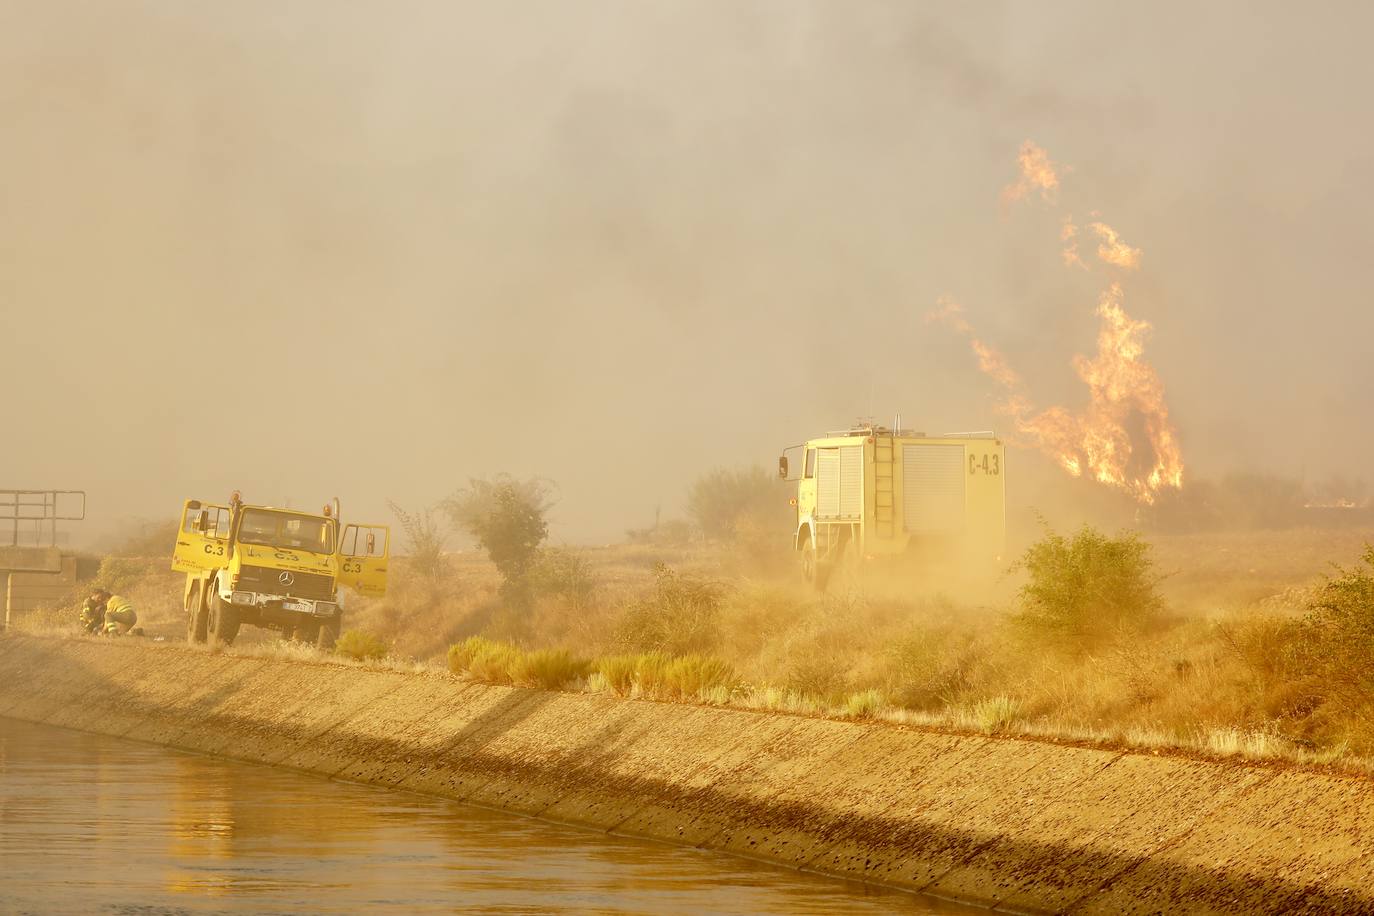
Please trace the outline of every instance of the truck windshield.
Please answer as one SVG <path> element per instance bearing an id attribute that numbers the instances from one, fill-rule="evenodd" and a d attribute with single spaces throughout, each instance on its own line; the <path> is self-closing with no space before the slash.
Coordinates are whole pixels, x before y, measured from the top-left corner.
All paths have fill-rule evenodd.
<path id="1" fill-rule="evenodd" d="M 237 540 L 241 543 L 301 550 L 317 553 L 333 553 L 333 525 L 324 518 L 280 512 L 245 509 L 239 528 Z"/>

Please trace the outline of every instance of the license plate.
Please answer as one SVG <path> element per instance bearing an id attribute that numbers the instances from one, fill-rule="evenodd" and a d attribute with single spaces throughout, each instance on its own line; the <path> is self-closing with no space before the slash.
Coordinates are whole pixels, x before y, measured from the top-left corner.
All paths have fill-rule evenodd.
<path id="1" fill-rule="evenodd" d="M 291 611 L 305 612 L 309 612 L 313 610 L 312 604 L 308 602 L 298 601 L 284 601 L 282 604 L 283 609 Z"/>

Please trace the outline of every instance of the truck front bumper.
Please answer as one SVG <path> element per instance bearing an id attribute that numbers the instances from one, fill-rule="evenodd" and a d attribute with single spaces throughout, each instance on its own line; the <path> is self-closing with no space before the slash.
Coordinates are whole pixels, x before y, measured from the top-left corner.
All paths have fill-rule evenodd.
<path id="1" fill-rule="evenodd" d="M 247 607 L 259 607 L 277 609 L 318 617 L 333 617 L 339 608 L 338 602 L 317 600 L 236 590 L 231 593 L 231 602 L 236 605 Z"/>

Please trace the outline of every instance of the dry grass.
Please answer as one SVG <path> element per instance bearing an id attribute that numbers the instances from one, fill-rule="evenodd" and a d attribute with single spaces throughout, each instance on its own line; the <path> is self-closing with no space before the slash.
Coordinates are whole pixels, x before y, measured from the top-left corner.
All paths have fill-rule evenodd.
<path id="1" fill-rule="evenodd" d="M 827 715 L 957 730 L 1357 767 L 1374 755 L 1374 716 L 1359 701 L 1359 683 L 1293 653 L 1294 633 L 1334 563 L 1351 564 L 1373 532 L 1290 531 L 1151 538 L 1164 609 L 1147 629 L 1105 636 L 1082 651 L 1058 652 L 1013 626 L 1015 578 L 976 601 L 922 579 L 867 575 L 837 582 L 833 594 L 819 596 L 788 577 L 731 573 L 741 559 L 700 547 L 638 545 L 563 551 L 544 569 L 577 573 L 569 588 L 546 588 L 526 614 L 512 614 L 497 599 L 498 576 L 485 560 L 471 553 L 449 554 L 437 579 L 412 575 L 403 559 L 393 564 L 391 592 L 384 600 L 350 599 L 345 621 L 391 646 L 391 656 L 371 664 L 414 671 L 437 659 L 461 676 L 489 682 L 612 692 L 620 695 L 717 704 L 803 715 Z M 168 638 L 180 638 L 180 582 L 159 559 L 129 589 L 140 609 L 166 606 Z M 245 632 L 234 652 L 337 661 L 300 646 Z M 60 612 L 30 618 L 37 627 L 72 626 Z M 673 570 L 668 584 L 655 570 L 662 563 Z"/>

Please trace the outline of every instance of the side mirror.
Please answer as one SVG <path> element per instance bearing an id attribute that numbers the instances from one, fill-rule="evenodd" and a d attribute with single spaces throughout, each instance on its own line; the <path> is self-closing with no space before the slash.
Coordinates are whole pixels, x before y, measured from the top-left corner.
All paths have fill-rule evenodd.
<path id="1" fill-rule="evenodd" d="M 779 457 L 778 468 L 778 475 L 779 479 L 786 480 L 789 475 L 789 461 L 786 455 Z"/>
<path id="2" fill-rule="evenodd" d="M 209 531 L 209 514 L 208 510 L 202 509 L 197 520 L 197 530 L 203 533 Z"/>

